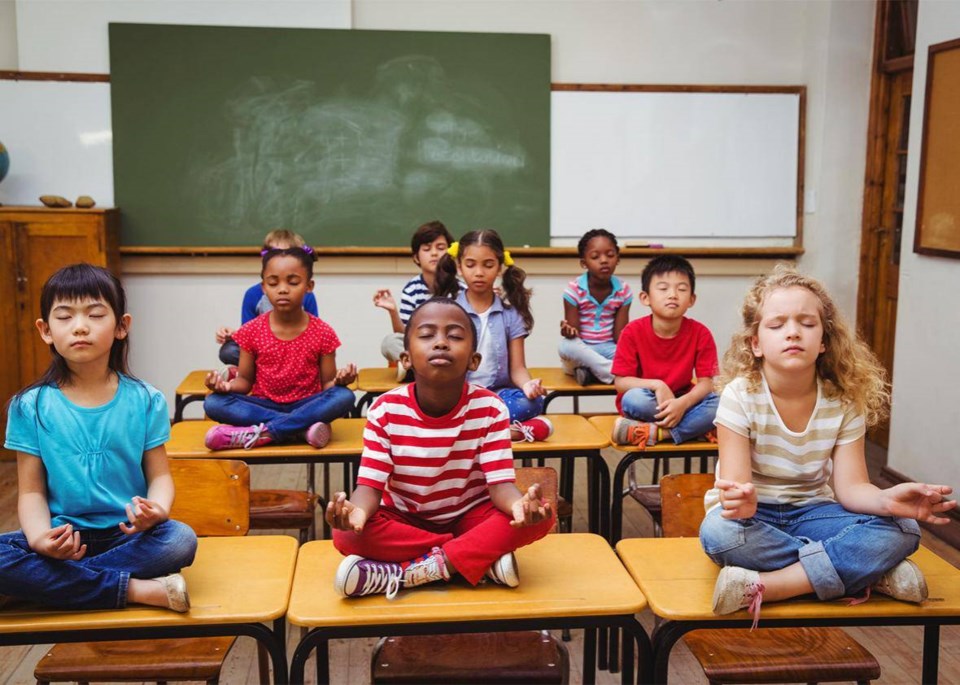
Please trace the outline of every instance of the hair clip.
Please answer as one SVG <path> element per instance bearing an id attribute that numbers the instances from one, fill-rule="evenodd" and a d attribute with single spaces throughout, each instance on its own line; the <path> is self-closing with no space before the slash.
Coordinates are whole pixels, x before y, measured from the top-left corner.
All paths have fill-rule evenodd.
<path id="1" fill-rule="evenodd" d="M 273 251 L 276 248 L 263 248 L 260 253 L 261 257 L 262 257 L 266 256 L 269 252 Z"/>
<path id="2" fill-rule="evenodd" d="M 458 260 L 459 248 L 459 242 L 455 241 L 448 246 L 447 253 L 453 258 Z"/>
<path id="3" fill-rule="evenodd" d="M 311 246 L 304 244 L 301 248 L 305 253 L 309 255 L 313 255 L 314 254 L 314 250 Z"/>
<path id="4" fill-rule="evenodd" d="M 505 266 L 509 267 L 514 266 L 514 261 L 509 251 L 504 249 L 503 256 L 503 262 Z"/>

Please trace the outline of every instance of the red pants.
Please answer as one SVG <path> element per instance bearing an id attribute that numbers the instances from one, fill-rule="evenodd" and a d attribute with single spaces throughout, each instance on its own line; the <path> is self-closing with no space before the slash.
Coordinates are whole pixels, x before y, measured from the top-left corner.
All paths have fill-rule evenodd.
<path id="1" fill-rule="evenodd" d="M 483 577 L 488 568 L 501 556 L 542 538 L 550 531 L 554 523 L 553 517 L 532 526 L 517 528 L 510 526 L 511 517 L 498 510 L 489 500 L 475 506 L 459 518 L 444 524 L 431 523 L 413 515 L 382 507 L 367 521 L 361 535 L 350 531 L 333 530 L 333 541 L 336 548 L 344 555 L 354 554 L 379 561 L 406 562 L 427 554 L 433 547 L 440 547 L 456 570 L 471 584 L 476 585 Z"/>

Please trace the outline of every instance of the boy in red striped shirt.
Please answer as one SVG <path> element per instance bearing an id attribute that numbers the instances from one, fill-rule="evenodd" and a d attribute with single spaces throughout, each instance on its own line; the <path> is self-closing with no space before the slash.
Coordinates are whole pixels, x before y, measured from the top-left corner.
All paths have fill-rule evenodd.
<path id="1" fill-rule="evenodd" d="M 435 297 L 421 305 L 408 321 L 400 363 L 414 371 L 414 382 L 381 395 L 369 409 L 357 486 L 350 500 L 340 491 L 327 506 L 326 519 L 333 529 L 333 544 L 346 556 L 336 573 L 335 588 L 344 598 L 383 593 L 392 599 L 398 590 L 461 575 L 474 586 L 485 578 L 514 588 L 520 582 L 513 550 L 540 539 L 552 529 L 554 513 L 547 502 L 542 502 L 539 484 L 522 493 L 516 487 L 507 408 L 495 393 L 466 382 L 466 373 L 478 367 L 477 335 L 469 316 L 453 299 Z"/>

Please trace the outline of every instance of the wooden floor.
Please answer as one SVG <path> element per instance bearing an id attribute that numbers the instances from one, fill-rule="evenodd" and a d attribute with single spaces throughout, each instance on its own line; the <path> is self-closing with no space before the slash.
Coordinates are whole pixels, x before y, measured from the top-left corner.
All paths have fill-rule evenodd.
<path id="1" fill-rule="evenodd" d="M 883 668 L 879 684 L 919 683 L 921 649 L 921 628 L 900 628 L 856 628 L 847 630 L 877 657 Z M 333 682 L 354 685 L 368 683 L 370 654 L 375 640 L 335 640 L 331 646 L 331 677 Z M 49 645 L 37 645 L 30 647 L 0 647 L 0 684 L 25 684 L 33 682 L 33 668 Z M 254 642 L 248 638 L 240 638 L 228 658 L 220 681 L 228 685 L 258 684 Z M 251 467 L 254 488 L 305 488 L 305 467 L 295 465 Z M 960 683 L 960 627 L 950 626 L 941 630 L 940 683 Z M 16 468 L 13 462 L 0 462 L 0 530 L 16 529 Z M 707 683 L 697 664 L 682 643 L 673 650 L 670 667 L 670 681 L 679 685 Z M 644 511 L 628 498 L 625 507 L 624 536 L 646 536 L 652 533 L 651 522 Z M 586 482 L 584 460 L 578 460 L 574 530 L 586 531 L 584 486 Z M 582 682 L 581 656 L 582 638 L 579 631 L 574 631 L 572 640 L 568 645 L 571 658 L 570 682 L 574 685 Z M 960 567 L 960 553 L 924 532 L 924 543 L 956 566 Z M 292 654 L 299 637 L 299 629 L 288 630 L 288 654 Z M 601 685 L 619 683 L 619 675 L 600 673 L 597 680 Z M 618 452 L 607 450 L 606 457 L 612 474 L 618 458 Z M 650 473 L 642 462 L 637 476 L 640 482 L 649 482 Z M 343 482 L 338 467 L 332 467 L 331 482 L 337 484 Z M 648 631 L 652 628 L 652 617 L 647 611 L 640 619 Z M 307 682 L 313 682 L 312 660 L 307 669 Z M 682 465 L 678 459 L 673 470 L 678 473 Z M 871 471 L 876 471 L 876 463 L 871 463 Z"/>

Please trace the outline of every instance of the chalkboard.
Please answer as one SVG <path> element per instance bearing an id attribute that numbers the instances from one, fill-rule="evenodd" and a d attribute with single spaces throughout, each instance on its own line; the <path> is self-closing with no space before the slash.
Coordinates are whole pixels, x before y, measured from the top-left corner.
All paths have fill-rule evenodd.
<path id="1" fill-rule="evenodd" d="M 799 243 L 802 189 L 802 135 L 804 91 L 802 87 L 675 87 L 639 86 L 634 90 L 588 90 L 584 87 L 557 85 L 552 95 L 552 194 L 551 235 L 556 238 L 575 238 L 591 227 L 604 226 L 619 236 L 676 245 L 695 238 L 713 246 L 736 243 L 752 245 Z"/>
<path id="2" fill-rule="evenodd" d="M 266 230 L 279 226 L 294 229 L 316 245 L 406 246 L 413 228 L 438 217 L 456 233 L 489 226 L 500 230 L 510 244 L 547 245 L 549 240 L 550 128 L 550 37 L 543 35 L 216 27 L 113 24 L 109 25 L 115 197 L 123 215 L 123 244 L 159 246 L 228 246 L 258 244 Z"/>

